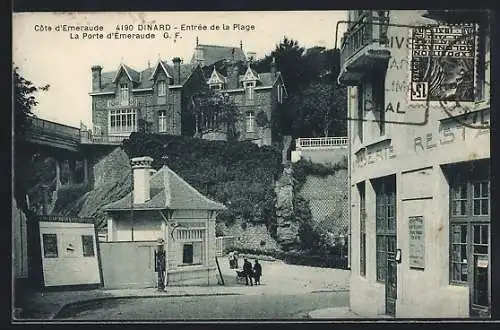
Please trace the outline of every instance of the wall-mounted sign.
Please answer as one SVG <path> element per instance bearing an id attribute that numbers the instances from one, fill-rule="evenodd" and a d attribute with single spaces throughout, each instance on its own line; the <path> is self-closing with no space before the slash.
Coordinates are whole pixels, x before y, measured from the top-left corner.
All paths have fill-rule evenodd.
<path id="1" fill-rule="evenodd" d="M 358 151 L 355 155 L 355 162 L 358 168 L 366 167 L 364 166 L 368 165 L 373 164 L 388 160 L 395 159 L 396 155 L 394 148 L 390 142 L 390 140 L 386 140 L 366 147 Z"/>
<path id="2" fill-rule="evenodd" d="M 477 260 L 477 267 L 480 268 L 488 268 L 489 262 L 488 258 L 486 257 L 479 257 Z"/>
<path id="3" fill-rule="evenodd" d="M 409 258 L 410 268 L 425 269 L 425 255 L 424 222 L 423 216 L 413 216 L 408 218 L 409 234 Z"/>

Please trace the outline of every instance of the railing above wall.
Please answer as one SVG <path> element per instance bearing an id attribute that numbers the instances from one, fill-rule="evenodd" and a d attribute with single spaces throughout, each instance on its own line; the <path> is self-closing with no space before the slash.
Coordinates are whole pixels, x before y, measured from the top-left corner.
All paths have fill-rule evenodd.
<path id="1" fill-rule="evenodd" d="M 127 138 L 126 136 L 116 135 L 95 135 L 90 132 L 86 132 L 82 131 L 80 137 L 80 143 L 85 144 L 101 144 L 116 145 L 120 145 L 124 139 L 128 139 Z"/>
<path id="2" fill-rule="evenodd" d="M 338 148 L 347 147 L 348 139 L 347 137 L 322 137 L 320 138 L 298 138 L 296 141 L 296 149 L 300 150 L 301 149 L 328 148 Z"/>
<path id="3" fill-rule="evenodd" d="M 43 134 L 48 134 L 61 137 L 68 138 L 75 140 L 79 140 L 80 132 L 79 128 L 74 127 L 54 122 L 49 121 L 42 119 L 33 117 L 29 119 L 32 125 L 29 128 L 30 131 L 37 132 Z"/>

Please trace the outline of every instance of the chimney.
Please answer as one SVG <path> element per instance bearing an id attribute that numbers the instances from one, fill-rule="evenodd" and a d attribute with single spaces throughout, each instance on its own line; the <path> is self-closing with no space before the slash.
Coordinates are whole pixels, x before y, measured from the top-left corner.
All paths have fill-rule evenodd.
<path id="1" fill-rule="evenodd" d="M 92 75 L 92 90 L 95 91 L 100 90 L 102 85 L 101 84 L 101 75 L 102 67 L 98 65 L 95 65 L 91 67 Z"/>
<path id="2" fill-rule="evenodd" d="M 237 62 L 233 61 L 228 61 L 227 64 L 227 81 L 228 89 L 234 89 L 238 88 L 239 78 L 239 70 Z"/>
<path id="3" fill-rule="evenodd" d="M 174 83 L 175 85 L 179 85 L 180 83 L 180 67 L 181 59 L 178 57 L 176 57 L 172 60 L 174 64 Z"/>
<path id="4" fill-rule="evenodd" d="M 154 160 L 150 157 L 146 156 L 144 157 L 137 157 L 131 159 L 131 163 L 133 175 L 133 204 L 142 204 L 150 199 L 150 177 L 151 165 Z"/>
<path id="5" fill-rule="evenodd" d="M 273 77 L 276 77 L 276 66 L 275 57 L 273 56 L 270 69 L 271 69 L 271 74 L 272 72 Z"/>

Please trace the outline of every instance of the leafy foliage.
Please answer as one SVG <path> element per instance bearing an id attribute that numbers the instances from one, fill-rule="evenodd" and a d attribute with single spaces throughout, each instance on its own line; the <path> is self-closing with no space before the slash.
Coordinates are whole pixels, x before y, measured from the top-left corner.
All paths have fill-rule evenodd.
<path id="1" fill-rule="evenodd" d="M 233 99 L 232 100 L 227 93 L 223 93 L 219 91 L 205 89 L 194 93 L 191 101 L 190 112 L 194 118 L 195 126 L 195 137 L 199 137 L 202 138 L 204 134 L 215 131 L 227 133 L 230 140 L 236 138 L 236 124 L 241 117 L 241 114 Z"/>
<path id="2" fill-rule="evenodd" d="M 158 169 L 165 164 L 203 194 L 226 205 L 229 209 L 219 215 L 219 220 L 229 223 L 238 218 L 251 223 L 264 223 L 272 229 L 276 222 L 274 207 L 275 200 L 274 181 L 282 171 L 281 153 L 270 146 L 259 147 L 252 142 L 232 142 L 203 140 L 181 136 L 157 135 L 133 133 L 128 140 L 124 141 L 123 148 L 129 157 L 148 156 L 154 158 L 153 167 Z"/>
<path id="3" fill-rule="evenodd" d="M 347 116 L 347 99 L 346 88 L 325 83 L 312 83 L 300 91 L 285 100 L 285 107 L 287 108 L 289 116 L 300 119 L 301 120 L 294 120 L 291 124 L 291 132 L 294 137 L 311 137 L 334 136 L 343 136 L 347 134 L 346 120 Z"/>
<path id="4" fill-rule="evenodd" d="M 26 209 L 26 202 L 24 196 L 26 195 L 28 187 L 26 180 L 29 176 L 27 174 L 28 167 L 27 164 L 30 164 L 32 159 L 32 153 L 28 148 L 24 138 L 26 131 L 30 124 L 29 117 L 35 117 L 33 110 L 38 103 L 34 94 L 39 91 L 48 91 L 49 85 L 37 87 L 30 81 L 24 78 L 19 71 L 19 69 L 16 65 L 13 69 L 14 107 L 14 144 L 15 148 L 14 157 L 14 165 L 15 171 L 14 175 L 15 185 L 15 196 L 18 206 L 23 209 Z"/>
<path id="5" fill-rule="evenodd" d="M 309 160 L 305 159 L 301 159 L 297 162 L 292 164 L 293 174 L 295 181 L 294 190 L 299 192 L 309 175 L 315 176 L 324 177 L 330 175 L 334 175 L 337 171 L 342 169 L 347 170 L 347 159 L 345 156 L 340 162 L 333 164 L 325 164 L 315 163 Z"/>
<path id="6" fill-rule="evenodd" d="M 273 113 L 271 119 L 273 130 L 285 135 L 291 135 L 295 137 L 304 137 L 337 136 L 346 134 L 347 96 L 345 87 L 337 86 L 336 79 L 340 70 L 340 55 L 339 50 L 316 46 L 306 50 L 295 40 L 284 37 L 272 52 L 256 63 L 255 67 L 257 71 L 269 71 L 273 57 L 284 79 L 288 95 L 283 104 L 278 106 Z"/>
<path id="7" fill-rule="evenodd" d="M 293 174 L 295 184 L 294 185 L 293 218 L 300 223 L 299 231 L 300 243 L 299 248 L 314 253 L 322 253 L 329 250 L 335 245 L 325 228 L 319 224 L 314 222 L 309 205 L 308 201 L 298 194 L 307 179 L 310 175 L 314 176 L 325 177 L 329 175 L 334 175 L 338 170 L 347 169 L 347 160 L 345 157 L 341 162 L 327 165 L 315 163 L 308 160 L 302 159 L 296 163 L 292 164 Z"/>
<path id="8" fill-rule="evenodd" d="M 270 55 L 267 55 L 262 59 L 256 62 L 255 69 L 259 72 L 269 72 L 272 60 L 274 58 L 277 66 L 283 76 L 288 92 L 293 93 L 297 91 L 304 79 L 307 79 L 309 73 L 306 67 L 302 65 L 302 59 L 305 49 L 299 45 L 297 41 L 284 36 L 283 40 L 278 43 Z"/>

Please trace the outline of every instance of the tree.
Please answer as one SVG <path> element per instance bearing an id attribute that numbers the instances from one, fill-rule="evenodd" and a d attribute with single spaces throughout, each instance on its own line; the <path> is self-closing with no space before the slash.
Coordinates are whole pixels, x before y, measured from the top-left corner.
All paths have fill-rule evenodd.
<path id="1" fill-rule="evenodd" d="M 194 93 L 191 99 L 191 105 L 190 109 L 195 125 L 195 137 L 201 138 L 206 134 L 210 132 L 219 132 L 226 133 L 229 140 L 235 139 L 237 135 L 236 123 L 240 120 L 241 114 L 234 101 L 230 98 L 228 94 L 213 90 L 203 90 Z"/>
<path id="2" fill-rule="evenodd" d="M 32 154 L 27 147 L 24 137 L 30 124 L 30 118 L 36 117 L 33 112 L 34 108 L 38 103 L 34 94 L 39 91 L 48 91 L 49 85 L 37 87 L 30 81 L 26 79 L 21 75 L 17 66 L 15 66 L 13 71 L 14 75 L 13 84 L 15 101 L 14 102 L 14 145 L 15 149 L 14 156 L 14 171 L 15 190 L 14 194 L 18 206 L 25 209 L 26 205 L 25 196 L 28 188 L 26 185 L 28 166 L 31 162 Z"/>
<path id="3" fill-rule="evenodd" d="M 345 88 L 326 83 L 312 83 L 308 87 L 287 99 L 285 106 L 288 109 L 290 117 L 294 118 L 291 126 L 292 136 L 297 137 L 342 136 L 346 134 L 347 101 Z"/>
<path id="4" fill-rule="evenodd" d="M 302 57 L 305 49 L 299 46 L 298 41 L 289 38 L 284 36 L 283 40 L 279 43 L 271 53 L 271 55 L 267 55 L 255 64 L 255 69 L 259 72 L 269 72 L 272 60 L 274 58 L 278 69 L 281 73 L 286 84 L 287 89 L 289 93 L 293 93 L 299 89 L 300 85 L 304 83 L 304 80 L 308 82 L 309 74 Z"/>

